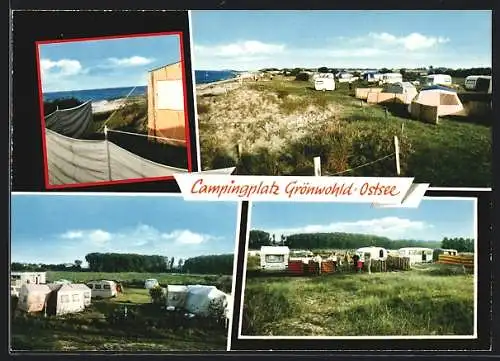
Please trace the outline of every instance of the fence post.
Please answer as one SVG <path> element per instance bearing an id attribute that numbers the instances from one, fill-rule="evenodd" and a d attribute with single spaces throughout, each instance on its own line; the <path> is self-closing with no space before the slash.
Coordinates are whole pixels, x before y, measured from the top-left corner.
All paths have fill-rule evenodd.
<path id="1" fill-rule="evenodd" d="M 112 181 L 111 168 L 111 164 L 109 147 L 108 134 L 108 129 L 107 125 L 104 125 L 104 130 L 106 149 L 107 156 L 108 170 L 108 180 L 111 181 Z"/>
<path id="2" fill-rule="evenodd" d="M 314 176 L 321 176 L 321 158 L 319 157 L 314 157 Z"/>
<path id="3" fill-rule="evenodd" d="M 394 136 L 395 155 L 396 161 L 396 170 L 398 177 L 400 174 L 400 163 L 399 150 L 400 152 L 399 145 L 399 141 L 397 136 Z"/>

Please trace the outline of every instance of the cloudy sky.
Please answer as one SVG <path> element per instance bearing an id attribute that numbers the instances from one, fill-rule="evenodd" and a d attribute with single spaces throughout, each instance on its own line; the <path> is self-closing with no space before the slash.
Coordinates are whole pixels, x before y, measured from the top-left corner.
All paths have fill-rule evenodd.
<path id="1" fill-rule="evenodd" d="M 411 239 L 433 241 L 440 241 L 445 237 L 458 237 L 475 238 L 474 222 L 475 218 L 475 201 L 470 199 L 462 199 L 456 200 L 433 198 L 428 198 L 423 200 L 418 208 L 375 208 L 368 204 L 347 204 L 319 202 L 315 203 L 259 202 L 252 203 L 250 229 L 257 229 L 276 234 L 278 239 L 280 234 L 327 232 L 340 232 L 369 234 L 397 239 Z"/>
<path id="2" fill-rule="evenodd" d="M 456 68 L 461 67 L 491 66 L 492 36 L 491 11 L 479 11 L 461 10 L 457 11 L 192 11 L 192 24 L 194 52 L 193 66 L 199 70 L 217 70 L 221 69 L 252 70 L 268 67 L 361 67 L 365 68 L 439 66 Z"/>
<path id="3" fill-rule="evenodd" d="M 13 262 L 58 263 L 71 263 L 75 260 L 84 260 L 85 255 L 91 252 L 106 252 L 129 253 L 185 258 L 207 254 L 234 253 L 237 216 L 237 203 L 184 201 L 180 196 L 157 196 L 59 195 L 30 195 L 16 194 L 12 196 L 11 237 L 11 258 Z"/>
<path id="4" fill-rule="evenodd" d="M 176 35 L 156 35 L 139 37 L 69 42 L 46 44 L 41 44 L 39 49 L 42 86 L 44 92 L 123 87 L 141 85 L 146 85 L 148 71 L 157 67 L 180 61 L 180 37 Z"/>

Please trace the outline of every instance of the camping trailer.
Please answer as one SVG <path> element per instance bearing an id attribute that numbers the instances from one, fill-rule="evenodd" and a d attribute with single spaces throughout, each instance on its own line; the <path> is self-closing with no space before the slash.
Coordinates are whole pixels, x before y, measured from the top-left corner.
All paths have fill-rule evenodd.
<path id="1" fill-rule="evenodd" d="M 170 307 L 176 309 L 183 308 L 186 302 L 187 296 L 189 290 L 187 286 L 183 285 L 167 285 L 167 292 L 166 305 L 168 309 Z"/>
<path id="2" fill-rule="evenodd" d="M 85 301 L 85 295 L 91 290 L 84 285 L 66 284 L 50 284 L 51 291 L 48 295 L 46 301 L 46 308 L 47 314 L 55 315 L 59 315 L 79 312 L 84 310 L 86 305 L 90 305 L 90 297 Z"/>
<path id="3" fill-rule="evenodd" d="M 399 248 L 399 256 L 402 257 L 409 258 L 411 265 L 419 263 L 428 263 L 433 262 L 433 249 L 428 248 L 414 247 Z"/>
<path id="4" fill-rule="evenodd" d="M 384 73 L 386 74 L 382 74 L 379 80 L 379 83 L 382 84 L 388 84 L 400 82 L 403 82 L 403 77 L 401 73 Z"/>
<path id="5" fill-rule="evenodd" d="M 364 254 L 369 252 L 371 260 L 377 260 L 384 261 L 386 260 L 388 256 L 388 252 L 385 248 L 372 246 L 370 247 L 363 247 L 356 250 L 355 253 L 359 256 L 361 261 L 364 262 Z"/>
<path id="6" fill-rule="evenodd" d="M 109 298 L 117 296 L 117 286 L 115 282 L 106 280 L 99 281 L 92 281 L 87 283 L 87 285 L 91 290 L 91 296 L 94 298 Z"/>
<path id="7" fill-rule="evenodd" d="M 46 282 L 46 272 L 11 272 L 11 280 L 16 286 L 19 285 L 19 287 L 23 284 L 27 283 L 32 284 L 45 284 Z"/>
<path id="8" fill-rule="evenodd" d="M 367 72 L 363 74 L 363 80 L 369 82 L 378 82 L 382 77 L 384 75 L 375 71 L 373 72 Z"/>
<path id="9" fill-rule="evenodd" d="M 356 78 L 353 74 L 345 72 L 341 72 L 337 74 L 338 82 L 341 83 L 350 83 L 355 81 L 359 78 L 357 76 Z"/>
<path id="10" fill-rule="evenodd" d="M 423 85 L 428 86 L 437 85 L 450 86 L 452 83 L 452 79 L 450 75 L 444 74 L 432 74 L 424 77 L 423 81 Z"/>
<path id="11" fill-rule="evenodd" d="M 466 90 L 484 91 L 487 92 L 491 86 L 492 78 L 491 76 L 469 76 L 465 78 L 464 85 Z"/>
<path id="12" fill-rule="evenodd" d="M 262 246 L 260 251 L 261 265 L 261 270 L 278 271 L 282 271 L 288 268 L 289 255 L 290 251 L 287 246 Z"/>
<path id="13" fill-rule="evenodd" d="M 438 261 L 439 257 L 439 255 L 453 256 L 457 256 L 458 255 L 458 251 L 454 249 L 448 249 L 438 248 L 433 250 L 433 259 L 434 261 Z"/>
<path id="14" fill-rule="evenodd" d="M 416 88 L 412 83 L 408 82 L 396 82 L 394 83 L 390 83 L 385 86 L 382 92 L 383 93 L 400 94 L 403 98 L 399 98 L 403 103 L 408 104 L 419 94 Z"/>
<path id="15" fill-rule="evenodd" d="M 326 91 L 331 91 L 335 90 L 335 79 L 333 78 L 333 74 L 327 73 L 325 74 L 319 74 L 319 75 L 315 77 L 314 82 L 315 90 Z"/>
<path id="16" fill-rule="evenodd" d="M 147 97 L 148 105 L 148 133 L 150 141 L 163 142 L 178 146 L 186 146 L 186 135 L 185 130 L 186 122 L 183 67 L 182 62 L 178 62 L 151 70 L 148 77 Z"/>
<path id="17" fill-rule="evenodd" d="M 158 287 L 159 285 L 159 283 L 157 279 L 147 279 L 145 282 L 144 288 L 149 290 L 155 287 Z"/>

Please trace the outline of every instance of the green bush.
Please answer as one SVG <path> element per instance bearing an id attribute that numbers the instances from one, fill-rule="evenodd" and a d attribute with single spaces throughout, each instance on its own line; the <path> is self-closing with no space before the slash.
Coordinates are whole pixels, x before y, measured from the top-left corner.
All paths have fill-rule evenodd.
<path id="1" fill-rule="evenodd" d="M 308 81 L 309 79 L 309 74 L 305 73 L 299 73 L 298 75 L 297 73 L 295 80 L 298 81 Z"/>

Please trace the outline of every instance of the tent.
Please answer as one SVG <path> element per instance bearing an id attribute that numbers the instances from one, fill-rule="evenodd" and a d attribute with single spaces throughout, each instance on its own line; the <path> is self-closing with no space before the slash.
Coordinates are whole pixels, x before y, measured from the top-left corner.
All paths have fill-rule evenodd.
<path id="1" fill-rule="evenodd" d="M 456 90 L 438 85 L 424 88 L 419 92 L 417 96 L 409 106 L 409 111 L 414 118 L 421 118 L 422 108 L 427 111 L 426 107 L 434 111 L 437 117 L 455 114 L 463 110 L 463 105 L 458 96 Z"/>
<path id="2" fill-rule="evenodd" d="M 21 310 L 27 312 L 41 312 L 44 308 L 47 297 L 53 290 L 47 285 L 43 284 L 23 284 L 19 292 L 19 298 L 17 306 Z"/>
<path id="3" fill-rule="evenodd" d="M 189 312 L 199 316 L 208 316 L 213 314 L 214 310 L 220 307 L 220 310 L 226 315 L 229 313 L 230 297 L 225 293 L 219 290 L 215 286 L 193 285 L 188 287 L 188 292 L 184 308 Z"/>
<path id="4" fill-rule="evenodd" d="M 66 136 L 74 138 L 80 138 L 86 135 L 90 130 L 93 118 L 92 113 L 92 106 L 90 100 L 76 107 L 60 110 L 59 109 L 50 114 L 45 117 L 45 123 L 47 128 L 53 131 Z"/>
<path id="5" fill-rule="evenodd" d="M 173 145 L 186 146 L 185 122 L 186 123 L 184 88 L 184 81 L 182 63 L 178 62 L 176 63 L 164 66 L 154 69 L 149 72 L 147 96 L 148 100 L 148 133 L 152 140 L 160 142 L 165 142 Z M 159 139 L 155 137 L 160 137 L 166 139 Z"/>
<path id="6" fill-rule="evenodd" d="M 167 285 L 167 290 L 166 307 L 173 307 L 177 309 L 180 308 L 184 308 L 189 290 L 188 286 L 182 285 Z"/>
<path id="7" fill-rule="evenodd" d="M 46 309 L 48 314 L 57 315 L 79 312 L 85 309 L 85 294 L 91 290 L 84 285 L 66 284 L 51 284 L 48 285 L 51 290 L 46 300 Z M 88 304 L 90 304 L 90 300 L 89 298 Z"/>
<path id="8" fill-rule="evenodd" d="M 92 292 L 92 291 L 87 285 L 83 284 L 71 284 L 72 288 L 76 290 L 81 290 L 83 295 L 83 302 L 85 307 L 89 306 L 91 304 Z"/>

